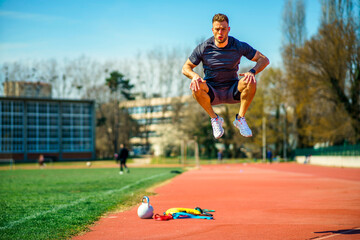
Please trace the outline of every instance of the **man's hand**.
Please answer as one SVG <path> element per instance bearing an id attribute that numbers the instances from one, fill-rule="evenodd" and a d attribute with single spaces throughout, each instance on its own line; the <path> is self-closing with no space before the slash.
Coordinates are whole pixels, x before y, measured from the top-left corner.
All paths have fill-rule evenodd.
<path id="1" fill-rule="evenodd" d="M 202 82 L 206 82 L 206 81 L 202 79 L 199 75 L 195 75 L 192 79 L 192 80 L 190 84 L 190 88 L 192 91 L 196 91 L 200 90 L 200 84 L 198 83 Z"/>
<path id="2" fill-rule="evenodd" d="M 240 79 L 240 81 L 244 81 L 246 83 L 256 83 L 255 75 L 254 74 L 250 72 L 245 72 L 247 73 L 240 73 L 239 76 L 243 76 L 244 77 Z"/>

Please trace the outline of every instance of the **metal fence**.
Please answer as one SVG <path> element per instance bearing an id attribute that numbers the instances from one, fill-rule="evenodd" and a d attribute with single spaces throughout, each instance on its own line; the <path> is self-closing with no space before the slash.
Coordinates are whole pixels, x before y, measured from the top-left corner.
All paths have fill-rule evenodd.
<path id="1" fill-rule="evenodd" d="M 295 155 L 298 156 L 304 156 L 308 155 L 319 156 L 360 156 L 360 145 L 344 145 L 342 146 L 333 146 L 321 148 L 312 148 L 296 149 L 295 151 Z"/>

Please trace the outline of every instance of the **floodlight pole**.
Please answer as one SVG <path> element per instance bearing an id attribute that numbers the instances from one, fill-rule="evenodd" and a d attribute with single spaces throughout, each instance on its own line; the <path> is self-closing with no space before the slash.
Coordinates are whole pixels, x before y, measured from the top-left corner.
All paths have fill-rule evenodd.
<path id="1" fill-rule="evenodd" d="M 194 140 L 195 144 L 195 156 L 196 164 L 197 168 L 200 168 L 199 153 L 199 148 L 197 140 L 197 137 L 195 137 L 195 142 Z"/>
<path id="2" fill-rule="evenodd" d="M 284 161 L 287 161 L 287 114 L 285 104 L 282 104 L 284 111 L 284 117 L 283 136 L 284 134 L 283 139 L 283 155 Z"/>
<path id="3" fill-rule="evenodd" d="M 185 153 L 185 140 L 182 140 L 181 143 L 181 163 L 184 167 L 185 161 L 184 162 L 185 155 L 184 157 Z"/>
<path id="4" fill-rule="evenodd" d="M 267 161 L 266 160 L 266 118 L 265 115 L 262 119 L 262 126 L 263 130 L 262 133 L 263 131 L 262 137 L 262 141 L 263 149 L 262 153 L 263 157 L 263 162 Z"/>

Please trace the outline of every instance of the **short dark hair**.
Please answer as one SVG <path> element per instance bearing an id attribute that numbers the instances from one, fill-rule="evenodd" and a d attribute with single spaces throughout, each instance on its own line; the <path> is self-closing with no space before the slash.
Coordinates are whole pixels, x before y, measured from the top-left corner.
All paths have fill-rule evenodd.
<path id="1" fill-rule="evenodd" d="M 221 22 L 226 21 L 229 25 L 229 21 L 228 18 L 225 14 L 217 13 L 219 14 L 215 14 L 212 20 L 212 24 L 213 23 L 216 21 Z"/>

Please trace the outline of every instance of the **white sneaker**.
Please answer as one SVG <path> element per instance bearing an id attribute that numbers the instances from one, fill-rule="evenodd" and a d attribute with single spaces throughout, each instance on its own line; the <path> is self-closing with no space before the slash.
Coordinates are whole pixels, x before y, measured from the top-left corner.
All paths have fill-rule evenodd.
<path id="1" fill-rule="evenodd" d="M 237 113 L 235 120 L 233 122 L 234 126 L 240 130 L 240 134 L 245 137 L 250 137 L 252 136 L 252 132 L 250 128 L 248 126 L 246 122 L 245 117 L 242 117 L 238 119 L 238 115 Z"/>
<path id="2" fill-rule="evenodd" d="M 224 133 L 224 130 L 222 126 L 224 122 L 223 118 L 218 116 L 215 118 L 211 118 L 211 123 L 213 130 L 213 134 L 216 139 L 217 139 L 221 138 Z"/>

